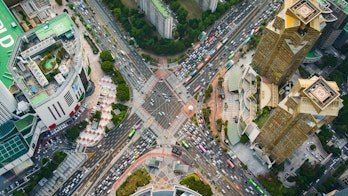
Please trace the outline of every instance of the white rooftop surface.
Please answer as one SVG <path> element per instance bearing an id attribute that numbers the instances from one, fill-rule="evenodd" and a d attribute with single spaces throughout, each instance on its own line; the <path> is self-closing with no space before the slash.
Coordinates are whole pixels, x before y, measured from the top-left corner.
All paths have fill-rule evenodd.
<path id="1" fill-rule="evenodd" d="M 269 171 L 267 167 L 267 165 L 263 165 L 260 161 L 255 155 L 254 157 L 254 153 L 252 149 L 250 149 L 250 146 L 245 144 L 239 143 L 232 147 L 232 149 L 235 153 L 238 158 L 246 165 L 247 165 L 249 170 L 256 176 L 262 174 L 264 174 Z"/>
<path id="2" fill-rule="evenodd" d="M 251 123 L 248 125 L 247 126 L 245 130 L 245 132 L 248 136 L 250 140 L 250 143 L 254 143 L 255 140 L 258 135 L 259 135 L 260 131 L 255 123 Z"/>

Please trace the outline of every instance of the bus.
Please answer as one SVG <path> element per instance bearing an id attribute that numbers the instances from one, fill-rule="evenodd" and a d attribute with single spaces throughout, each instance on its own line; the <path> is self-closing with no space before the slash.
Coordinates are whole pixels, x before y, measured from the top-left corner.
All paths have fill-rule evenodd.
<path id="1" fill-rule="evenodd" d="M 228 40 L 228 38 L 225 38 L 222 42 L 222 44 L 225 44 Z"/>
<path id="2" fill-rule="evenodd" d="M 219 42 L 216 48 L 216 50 L 218 50 L 222 47 L 223 43 Z"/>
<path id="3" fill-rule="evenodd" d="M 200 46 L 200 44 L 198 44 L 194 46 L 193 50 L 195 50 L 199 48 Z"/>
<path id="4" fill-rule="evenodd" d="M 227 159 L 227 162 L 229 166 L 233 169 L 235 167 L 231 160 L 229 159 Z"/>
<path id="5" fill-rule="evenodd" d="M 199 145 L 200 150 L 201 148 L 202 153 L 205 153 L 206 151 L 206 150 L 200 143 Z"/>
<path id="6" fill-rule="evenodd" d="M 212 50 L 210 53 L 210 57 L 213 57 L 215 55 L 216 51 L 216 49 Z"/>
<path id="7" fill-rule="evenodd" d="M 236 54 L 232 53 L 228 58 L 228 60 L 231 60 L 234 56 Z"/>
<path id="8" fill-rule="evenodd" d="M 208 43 L 212 42 L 215 38 L 215 36 L 212 36 L 208 41 Z"/>
<path id="9" fill-rule="evenodd" d="M 130 140 L 134 135 L 136 131 L 134 128 L 129 135 L 130 136 L 128 136 Z"/>
<path id="10" fill-rule="evenodd" d="M 198 70 L 194 70 L 190 75 L 190 76 L 194 77 L 198 72 Z"/>
<path id="11" fill-rule="evenodd" d="M 189 77 L 188 75 L 188 77 L 185 81 L 185 83 L 188 83 L 192 78 L 191 74 Z"/>
<path id="12" fill-rule="evenodd" d="M 211 56 L 209 54 L 204 60 L 204 62 L 206 62 L 210 60 L 211 58 Z"/>
<path id="13" fill-rule="evenodd" d="M 187 149 L 189 149 L 189 145 L 187 144 L 185 140 L 182 140 L 182 145 Z"/>
<path id="14" fill-rule="evenodd" d="M 264 192 L 260 186 L 256 184 L 254 180 L 253 179 L 249 179 L 249 181 L 253 186 L 261 195 L 266 196 L 268 195 L 265 193 Z"/>
<path id="15" fill-rule="evenodd" d="M 199 85 L 194 89 L 194 93 L 198 91 L 201 87 L 201 85 Z"/>
<path id="16" fill-rule="evenodd" d="M 229 60 L 225 67 L 226 67 L 227 71 L 228 70 L 232 67 L 233 63 L 233 61 L 231 60 Z"/>
<path id="17" fill-rule="evenodd" d="M 262 194 L 260 195 L 265 195 L 264 191 L 260 188 L 262 187 L 257 186 L 256 189 Z"/>
<path id="18" fill-rule="evenodd" d="M 253 179 L 249 179 L 249 181 L 256 189 L 257 185 Z"/>
<path id="19" fill-rule="evenodd" d="M 136 130 L 140 128 L 142 126 L 143 122 L 141 120 L 141 122 L 137 124 L 134 128 Z"/>
<path id="20" fill-rule="evenodd" d="M 200 63 L 196 68 L 198 70 L 200 70 L 204 65 L 204 63 Z"/>

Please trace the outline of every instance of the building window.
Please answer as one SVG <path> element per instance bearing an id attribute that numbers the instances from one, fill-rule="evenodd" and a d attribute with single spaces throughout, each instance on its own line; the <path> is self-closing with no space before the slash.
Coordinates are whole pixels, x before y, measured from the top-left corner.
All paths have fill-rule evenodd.
<path id="1" fill-rule="evenodd" d="M 53 106 L 59 117 L 61 118 L 61 116 L 57 109 L 55 105 L 53 103 Z"/>
<path id="2" fill-rule="evenodd" d="M 57 120 L 56 116 L 55 116 L 49 106 L 48 109 L 51 114 L 54 118 L 56 120 Z"/>
<path id="3" fill-rule="evenodd" d="M 61 105 L 58 101 L 57 103 L 64 115 L 66 115 L 66 114 Z"/>
<path id="4" fill-rule="evenodd" d="M 66 102 L 68 106 L 71 106 L 73 102 L 73 96 L 72 98 L 70 91 L 69 93 L 68 91 L 64 97 Z"/>

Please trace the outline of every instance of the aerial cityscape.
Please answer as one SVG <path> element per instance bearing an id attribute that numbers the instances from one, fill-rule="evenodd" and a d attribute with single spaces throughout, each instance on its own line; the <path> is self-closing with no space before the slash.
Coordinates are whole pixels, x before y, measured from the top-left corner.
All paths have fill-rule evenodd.
<path id="1" fill-rule="evenodd" d="M 344 0 L 0 0 L 0 195 L 28 196 L 99 196 L 106 195 L 129 196 L 228 196 L 247 195 L 274 196 L 285 195 L 348 195 L 348 34 L 348 2 Z"/>

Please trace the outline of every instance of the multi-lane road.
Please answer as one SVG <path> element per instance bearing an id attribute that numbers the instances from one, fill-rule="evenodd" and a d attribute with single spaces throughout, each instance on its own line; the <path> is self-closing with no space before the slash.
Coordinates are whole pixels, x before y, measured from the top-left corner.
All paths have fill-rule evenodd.
<path id="1" fill-rule="evenodd" d="M 93 9 L 96 15 L 93 15 L 91 10 L 83 15 L 84 19 L 103 33 L 95 33 L 101 41 L 99 46 L 103 49 L 111 51 L 115 57 L 119 59 L 117 66 L 128 80 L 132 87 L 141 92 L 141 87 L 152 77 L 154 77 L 152 72 L 136 51 L 128 45 L 127 41 L 106 9 L 97 1 L 87 0 L 88 5 Z M 127 141 L 127 136 L 132 127 L 138 123 L 141 119 L 135 114 L 131 116 L 127 116 L 125 121 L 115 130 L 109 133 L 109 135 L 101 141 L 100 145 L 87 150 L 92 156 L 83 164 L 81 168 L 85 174 L 80 182 L 73 187 L 71 187 L 71 191 L 76 189 L 76 193 L 82 194 L 87 192 L 94 187 L 89 187 L 95 179 L 99 179 L 102 172 L 112 160 L 112 155 L 116 150 L 125 145 L 125 141 Z M 211 66 L 207 66 L 206 70 L 192 83 L 203 83 L 202 79 L 208 83 L 210 82 L 211 78 L 215 73 L 219 65 L 218 61 L 213 58 L 211 62 Z M 235 32 L 229 40 L 235 40 L 240 39 L 241 32 L 245 25 L 245 22 L 242 27 L 237 25 L 233 28 L 236 28 Z M 61 190 L 70 185 L 76 177 L 77 173 L 63 185 Z M 218 186 L 224 187 L 228 187 L 228 180 L 227 181 Z M 246 15 L 247 21 L 250 21 L 253 15 Z M 209 164 L 210 169 L 213 171 L 220 170 L 213 167 Z M 221 177 L 221 172 L 218 172 L 216 177 L 217 179 Z M 108 29 L 109 34 L 104 32 L 104 28 Z M 217 56 L 224 53 L 220 51 Z M 249 8 L 254 8 L 254 6 L 249 6 Z M 231 35 L 231 33 L 227 33 L 226 35 Z M 200 157 L 200 159 L 205 159 L 204 157 Z M 198 166 L 205 167 L 204 165 L 200 165 Z M 226 23 L 226 21 L 222 20 L 221 21 Z M 233 185 L 231 188 L 235 188 Z"/>

